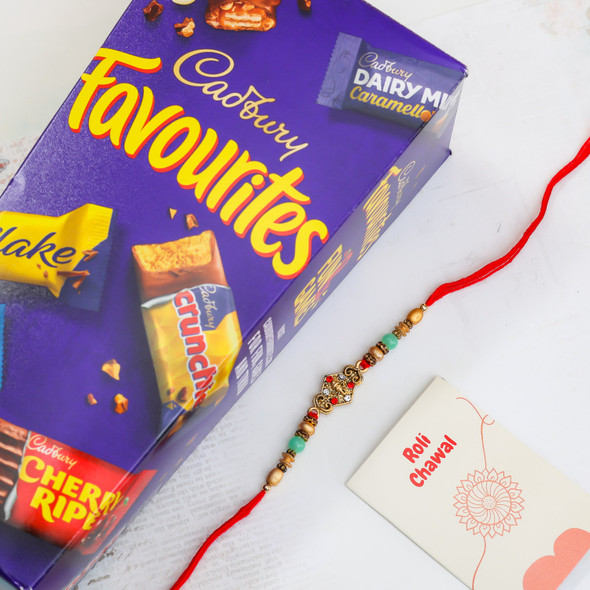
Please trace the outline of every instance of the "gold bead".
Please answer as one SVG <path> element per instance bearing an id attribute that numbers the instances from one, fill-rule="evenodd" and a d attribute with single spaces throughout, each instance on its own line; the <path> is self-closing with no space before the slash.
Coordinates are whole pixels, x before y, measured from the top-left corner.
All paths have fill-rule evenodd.
<path id="1" fill-rule="evenodd" d="M 368 352 L 374 357 L 377 362 L 381 361 L 384 357 L 384 355 L 380 348 L 376 346 L 372 346 L 369 350 Z"/>
<path id="2" fill-rule="evenodd" d="M 402 332 L 404 336 L 410 333 L 410 328 L 402 322 L 401 321 L 398 325 L 398 329 Z"/>
<path id="3" fill-rule="evenodd" d="M 414 325 L 418 323 L 422 320 L 423 316 L 423 310 L 420 308 L 416 308 L 414 309 L 408 313 L 407 318 Z"/>
<path id="4" fill-rule="evenodd" d="M 279 484 L 282 479 L 283 475 L 283 473 L 280 469 L 276 468 L 273 468 L 269 473 L 266 479 L 267 484 L 271 486 L 275 486 Z"/>
<path id="5" fill-rule="evenodd" d="M 309 436 L 312 436 L 315 432 L 315 427 L 311 424 L 308 422 L 304 421 L 299 424 L 298 428 Z"/>
<path id="6" fill-rule="evenodd" d="M 389 350 L 387 346 L 381 341 L 379 341 L 376 345 L 381 351 L 384 355 L 388 354 Z"/>
<path id="7" fill-rule="evenodd" d="M 263 487 L 263 489 L 265 492 L 269 492 L 271 488 L 271 486 L 267 484 L 266 483 Z"/>
<path id="8" fill-rule="evenodd" d="M 283 457 L 282 461 L 289 466 L 291 466 L 294 459 L 291 455 L 283 451 L 282 456 Z"/>
<path id="9" fill-rule="evenodd" d="M 301 438 L 306 442 L 309 440 L 310 436 L 308 433 L 300 429 L 299 429 L 295 432 L 295 436 L 297 436 Z"/>

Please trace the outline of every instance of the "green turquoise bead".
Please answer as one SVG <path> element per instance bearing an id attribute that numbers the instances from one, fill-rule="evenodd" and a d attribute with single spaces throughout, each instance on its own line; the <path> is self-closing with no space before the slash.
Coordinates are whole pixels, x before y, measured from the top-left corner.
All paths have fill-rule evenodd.
<path id="1" fill-rule="evenodd" d="M 397 345 L 398 344 L 398 340 L 396 336 L 391 333 L 387 333 L 389 334 L 385 334 L 382 338 L 382 342 L 386 345 L 389 350 L 393 350 Z"/>
<path id="2" fill-rule="evenodd" d="M 302 452 L 305 448 L 305 442 L 302 438 L 298 436 L 295 436 L 290 439 L 289 444 L 289 448 L 298 453 Z"/>

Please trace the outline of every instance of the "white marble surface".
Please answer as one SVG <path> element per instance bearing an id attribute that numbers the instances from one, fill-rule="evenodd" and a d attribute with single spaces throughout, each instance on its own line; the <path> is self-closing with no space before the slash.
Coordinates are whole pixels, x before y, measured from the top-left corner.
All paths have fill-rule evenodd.
<path id="1" fill-rule="evenodd" d="M 547 180 L 572 156 L 590 134 L 590 2 L 578 0 L 498 0 L 446 2 L 443 15 L 438 2 L 408 3 L 373 0 L 374 4 L 467 64 L 470 69 L 452 143 L 454 155 L 238 404 L 117 541 L 79 587 L 84 590 L 167 589 L 211 529 L 255 493 L 324 375 L 352 360 L 441 282 L 462 276 L 509 249 L 535 214 Z M 443 377 L 590 493 L 590 386 L 587 372 L 590 347 L 590 161 L 557 189 L 546 219 L 521 256 L 510 267 L 483 284 L 444 299 L 429 310 L 423 323 L 366 381 L 353 406 L 323 421 L 311 444 L 287 479 L 249 518 L 211 550 L 186 588 L 226 589 L 347 589 L 461 590 L 462 584 L 346 488 L 345 482 L 436 374 Z M 21 0 L 17 5 L 0 0 L 3 15 L 0 21 L 0 143 L 41 131 L 114 23 L 124 3 L 104 0 L 98 15 L 95 2 L 55 0 L 50 4 Z M 590 577 L 583 571 L 568 582 L 567 590 L 588 588 Z M 19 25 L 27 14 L 27 37 Z M 93 14 L 93 27 L 86 26 L 88 10 Z"/>

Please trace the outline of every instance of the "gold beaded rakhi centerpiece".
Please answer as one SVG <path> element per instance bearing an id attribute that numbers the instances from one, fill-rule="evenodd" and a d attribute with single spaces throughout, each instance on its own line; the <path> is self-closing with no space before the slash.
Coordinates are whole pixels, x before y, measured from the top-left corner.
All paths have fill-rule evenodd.
<path id="1" fill-rule="evenodd" d="M 426 305 L 422 305 L 410 311 L 405 319 L 395 326 L 391 332 L 384 335 L 381 340 L 371 347 L 355 365 L 347 365 L 338 373 L 329 374 L 324 377 L 320 392 L 314 396 L 313 403 L 300 423 L 294 435 L 289 441 L 287 450 L 283 454 L 276 467 L 269 472 L 263 489 L 266 493 L 274 486 L 279 484 L 287 470 L 291 468 L 297 454 L 303 451 L 310 438 L 315 432 L 320 414 L 329 414 L 336 407 L 348 404 L 352 402 L 357 386 L 363 382 L 363 374 L 380 361 L 392 350 L 397 347 L 398 342 L 407 336 L 413 327 L 422 320 Z"/>

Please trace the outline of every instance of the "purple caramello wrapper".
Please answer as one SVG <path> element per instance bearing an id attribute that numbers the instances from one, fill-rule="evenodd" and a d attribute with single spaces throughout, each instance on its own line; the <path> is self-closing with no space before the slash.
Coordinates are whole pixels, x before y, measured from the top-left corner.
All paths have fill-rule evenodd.
<path id="1" fill-rule="evenodd" d="M 372 47 L 362 39 L 345 33 L 339 33 L 317 102 L 322 105 L 338 109 L 354 109 L 409 126 L 418 128 L 429 120 L 439 110 L 444 110 L 449 107 L 449 99 L 461 79 L 454 70 L 389 51 Z"/>

